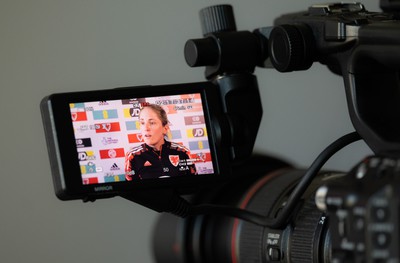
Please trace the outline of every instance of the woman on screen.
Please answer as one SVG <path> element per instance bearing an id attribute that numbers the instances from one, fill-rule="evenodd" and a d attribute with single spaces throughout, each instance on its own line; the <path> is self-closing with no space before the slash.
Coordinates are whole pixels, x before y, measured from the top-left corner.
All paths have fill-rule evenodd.
<path id="1" fill-rule="evenodd" d="M 189 150 L 185 147 L 176 143 L 167 141 L 165 137 L 169 129 L 169 123 L 166 112 L 161 106 L 153 104 L 147 104 L 141 111 L 139 117 L 141 133 L 144 143 L 128 151 L 126 155 L 125 166 L 125 174 L 126 180 L 130 181 L 134 179 L 144 179 L 170 177 L 194 174 L 196 174 L 196 169 L 189 157 Z"/>

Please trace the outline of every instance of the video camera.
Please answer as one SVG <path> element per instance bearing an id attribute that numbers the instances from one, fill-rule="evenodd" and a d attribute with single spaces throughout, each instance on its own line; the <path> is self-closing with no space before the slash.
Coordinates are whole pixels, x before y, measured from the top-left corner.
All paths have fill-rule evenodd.
<path id="1" fill-rule="evenodd" d="M 115 196 L 120 196 L 160 212 L 169 212 L 185 219 L 162 213 L 154 233 L 154 251 L 157 262 L 399 262 L 399 220 L 400 126 L 396 120 L 400 113 L 400 38 L 399 3 L 395 1 L 380 1 L 384 13 L 368 12 L 361 3 L 312 5 L 306 12 L 283 15 L 275 20 L 274 26 L 260 28 L 253 31 L 237 31 L 232 7 L 228 5 L 212 6 L 200 11 L 204 38 L 188 40 L 185 46 L 185 57 L 189 66 L 205 66 L 207 82 L 158 86 L 132 87 L 99 91 L 53 94 L 43 99 L 41 106 L 56 194 L 61 200 L 80 199 L 87 201 Z M 299 170 L 280 160 L 265 156 L 251 155 L 261 118 L 262 110 L 256 78 L 253 74 L 255 67 L 272 67 L 282 72 L 308 69 L 315 61 L 324 64 L 333 72 L 343 76 L 350 116 L 356 131 L 340 138 L 327 147 L 306 170 Z M 323 164 L 340 149 L 362 138 L 375 154 L 365 158 L 349 172 L 321 171 Z M 149 141 L 159 135 L 152 133 L 144 109 L 150 105 L 162 106 L 169 122 L 156 127 L 164 131 L 161 145 Z M 251 116 L 244 115 L 237 107 L 245 100 Z M 162 119 L 156 111 L 150 121 Z M 251 172 L 245 165 L 246 161 L 252 163 Z"/>

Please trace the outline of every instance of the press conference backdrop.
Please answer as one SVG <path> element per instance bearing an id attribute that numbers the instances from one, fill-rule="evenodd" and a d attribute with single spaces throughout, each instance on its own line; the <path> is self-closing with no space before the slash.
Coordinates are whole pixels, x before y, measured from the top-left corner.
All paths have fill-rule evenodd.
<path id="1" fill-rule="evenodd" d="M 125 181 L 125 156 L 132 149 L 144 143 L 143 136 L 140 130 L 140 112 L 144 105 L 149 104 L 160 105 L 165 111 L 168 118 L 168 125 L 167 140 L 182 145 L 188 152 L 190 160 L 183 160 L 194 164 L 198 174 L 210 174 L 214 173 L 211 158 L 210 148 L 202 101 L 200 93 L 167 96 L 143 98 L 131 98 L 115 100 L 83 102 L 70 104 L 70 108 L 76 142 L 77 152 L 81 170 L 83 184 L 93 184 Z M 171 154 L 169 161 L 174 165 L 178 165 Z"/>
<path id="2" fill-rule="evenodd" d="M 50 168 L 39 108 L 40 99 L 52 93 L 102 89 L 140 85 L 152 85 L 203 81 L 204 68 L 191 69 L 186 65 L 183 55 L 183 47 L 187 39 L 202 37 L 198 14 L 201 8 L 222 2 L 217 1 L 157 0 L 152 1 L 104 0 L 0 0 L 0 111 L 2 115 L 0 162 L 1 166 L 0 201 L 0 261 L 5 263 L 36 262 L 56 262 L 60 263 L 81 262 L 107 263 L 112 262 L 153 262 L 150 240 L 157 213 L 120 198 L 115 198 L 88 203 L 77 201 L 61 202 L 54 196 Z M 255 149 L 260 152 L 283 158 L 301 167 L 306 167 L 326 145 L 343 134 L 353 130 L 348 116 L 342 79 L 330 73 L 327 68 L 316 63 L 309 71 L 283 74 L 271 69 L 257 69 L 256 74 L 258 78 L 264 111 L 263 117 Z M 222 3 L 233 4 L 238 30 L 249 30 L 270 25 L 279 14 L 307 9 L 309 5 L 318 1 L 262 0 L 235 1 L 227 0 Z M 347 170 L 369 152 L 362 142 L 347 148 L 328 163 L 327 168 Z M 370 11 L 378 11 L 378 1 L 362 1 Z M 246 113 L 246 100 L 240 106 Z"/>

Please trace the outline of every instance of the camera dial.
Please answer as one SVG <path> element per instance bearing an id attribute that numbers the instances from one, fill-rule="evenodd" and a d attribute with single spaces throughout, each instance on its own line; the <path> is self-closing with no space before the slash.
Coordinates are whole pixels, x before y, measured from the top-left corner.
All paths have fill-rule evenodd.
<path id="1" fill-rule="evenodd" d="M 291 25 L 287 24 L 274 27 L 270 34 L 268 50 L 271 61 L 276 69 L 281 72 L 288 72 L 298 70 L 305 70 L 311 67 L 313 60 L 312 52 L 313 48 L 313 39 L 311 30 L 304 24 Z"/>

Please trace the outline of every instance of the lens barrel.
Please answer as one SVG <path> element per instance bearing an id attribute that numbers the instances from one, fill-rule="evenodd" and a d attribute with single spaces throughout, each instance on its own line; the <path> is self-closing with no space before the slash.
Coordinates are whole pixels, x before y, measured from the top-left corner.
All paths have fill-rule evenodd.
<path id="1" fill-rule="evenodd" d="M 273 229 L 256 225 L 242 220 L 223 216 L 199 216 L 183 219 L 166 214 L 161 215 L 154 230 L 153 241 L 155 259 L 157 263 L 172 262 L 182 263 L 187 262 L 199 263 L 204 262 L 230 262 L 234 263 L 275 262 L 329 262 L 331 254 L 331 240 L 326 217 L 316 206 L 314 201 L 315 191 L 321 184 L 321 180 L 327 181 L 332 175 L 327 173 L 317 177 L 299 202 L 293 213 L 292 220 L 288 222 L 283 229 Z M 280 169 L 257 175 L 250 175 L 245 179 L 239 179 L 235 182 L 193 197 L 193 203 L 211 203 L 221 205 L 234 206 L 274 218 L 280 212 L 292 190 L 304 173 L 304 171 L 289 169 Z"/>

